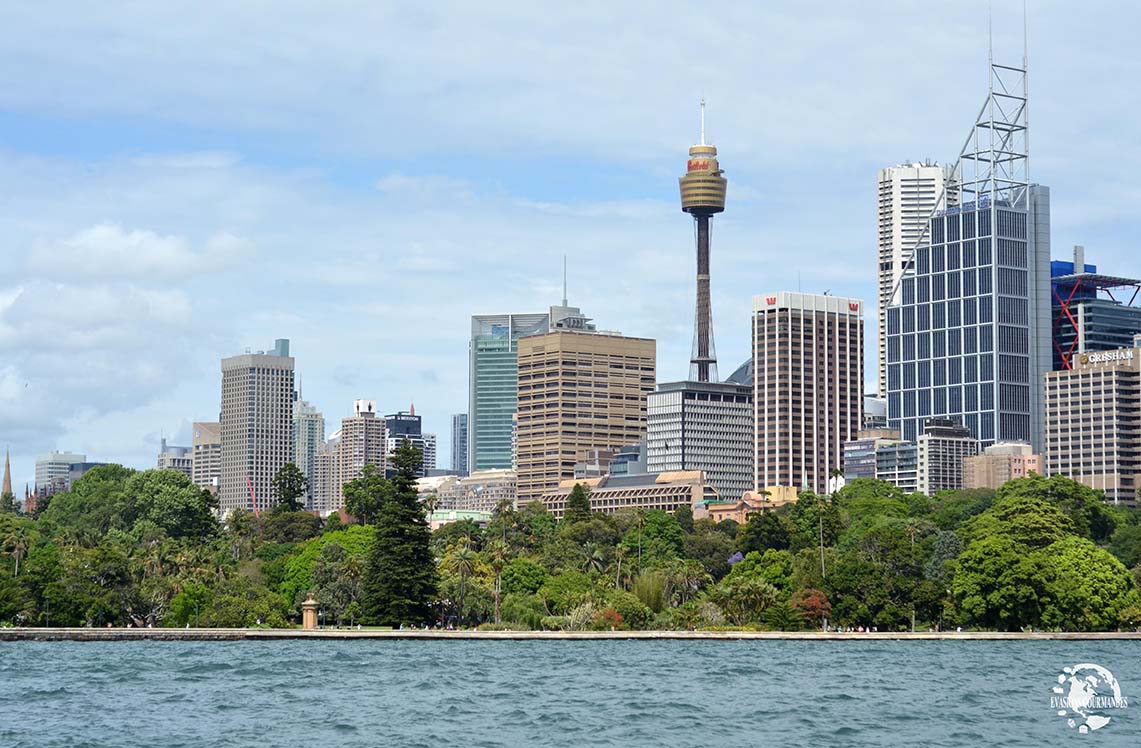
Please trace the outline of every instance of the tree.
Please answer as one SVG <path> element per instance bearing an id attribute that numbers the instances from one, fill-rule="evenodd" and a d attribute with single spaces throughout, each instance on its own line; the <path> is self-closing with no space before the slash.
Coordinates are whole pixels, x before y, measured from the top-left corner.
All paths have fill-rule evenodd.
<path id="1" fill-rule="evenodd" d="M 564 512 L 563 519 L 564 524 L 571 525 L 580 522 L 588 522 L 591 518 L 591 510 L 589 498 L 589 489 L 581 483 L 576 483 L 569 494 Z"/>
<path id="2" fill-rule="evenodd" d="M 589 541 L 583 544 L 582 551 L 584 561 L 582 569 L 588 573 L 601 573 L 606 565 L 605 556 L 602 549 L 595 543 Z"/>
<path id="3" fill-rule="evenodd" d="M 391 458 L 397 474 L 391 479 L 392 493 L 381 505 L 376 517 L 373 542 L 363 579 L 361 604 L 362 616 L 367 622 L 378 625 L 418 624 L 430 622 L 433 617 L 431 605 L 437 589 L 438 577 L 435 563 L 430 550 L 430 533 L 416 488 L 416 474 L 422 464 L 421 452 L 404 439 Z"/>
<path id="4" fill-rule="evenodd" d="M 0 513 L 14 514 L 18 513 L 18 508 L 16 504 L 14 495 L 10 492 L 0 493 Z"/>
<path id="5" fill-rule="evenodd" d="M 278 470 L 272 481 L 272 490 L 278 501 L 278 507 L 287 511 L 300 511 L 305 507 L 302 499 L 306 496 L 308 489 L 308 479 L 294 463 L 288 462 Z"/>
<path id="6" fill-rule="evenodd" d="M 529 559 L 522 557 L 512 558 L 503 568 L 503 588 L 506 594 L 531 594 L 537 592 L 547 579 L 547 573 L 540 565 Z"/>
<path id="7" fill-rule="evenodd" d="M 1120 561 L 1085 538 L 1071 537 L 1057 542 L 1040 552 L 1043 566 L 1047 568 L 1045 588 L 1046 604 L 1043 614 L 1043 623 L 1050 628 L 1079 631 L 1093 631 L 1108 630 L 1117 626 L 1124 610 L 1141 603 L 1141 597 L 1128 571 Z"/>
<path id="8" fill-rule="evenodd" d="M 385 479 L 382 471 L 372 464 L 364 466 L 359 476 L 343 486 L 344 505 L 347 512 L 363 525 L 373 524 L 385 502 L 391 497 L 393 490 L 391 482 Z"/>
<path id="9" fill-rule="evenodd" d="M 764 510 L 750 515 L 743 530 L 739 533 L 738 542 L 738 547 L 740 551 L 747 554 L 752 551 L 763 551 L 767 549 L 774 549 L 781 550 L 788 549 L 790 545 L 790 534 L 785 520 L 772 510 Z"/>
<path id="10" fill-rule="evenodd" d="M 795 593 L 790 600 L 791 604 L 799 610 L 810 620 L 819 621 L 822 627 L 831 615 L 831 605 L 823 591 L 812 588 L 806 588 Z"/>
<path id="11" fill-rule="evenodd" d="M 508 547 L 503 540 L 497 540 L 492 543 L 487 551 L 488 561 L 496 576 L 494 589 L 495 609 L 495 623 L 500 625 L 502 616 L 503 572 L 509 557 Z"/>
<path id="12" fill-rule="evenodd" d="M 476 554 L 467 542 L 462 542 L 443 558 L 443 568 L 459 576 L 458 605 L 456 612 L 457 623 L 462 626 L 463 620 L 465 597 L 468 577 L 474 572 L 478 559 Z"/>
<path id="13" fill-rule="evenodd" d="M 746 576 L 733 579 L 727 578 L 710 589 L 709 597 L 724 613 L 726 617 L 736 625 L 743 625 L 758 621 L 766 609 L 779 600 L 780 594 L 772 585 L 757 577 Z"/>

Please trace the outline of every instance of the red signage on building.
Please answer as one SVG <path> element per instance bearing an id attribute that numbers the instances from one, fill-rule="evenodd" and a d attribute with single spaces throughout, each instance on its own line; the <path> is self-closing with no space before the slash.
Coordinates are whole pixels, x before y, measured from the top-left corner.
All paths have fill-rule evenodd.
<path id="1" fill-rule="evenodd" d="M 854 312 L 854 311 L 858 311 L 859 307 L 859 306 L 858 302 L 849 302 L 849 309 Z"/>
<path id="2" fill-rule="evenodd" d="M 768 305 L 773 305 L 776 303 L 777 299 L 776 297 L 767 297 L 766 300 Z"/>
<path id="3" fill-rule="evenodd" d="M 688 171 L 701 170 L 709 170 L 709 159 L 692 159 L 688 161 Z"/>

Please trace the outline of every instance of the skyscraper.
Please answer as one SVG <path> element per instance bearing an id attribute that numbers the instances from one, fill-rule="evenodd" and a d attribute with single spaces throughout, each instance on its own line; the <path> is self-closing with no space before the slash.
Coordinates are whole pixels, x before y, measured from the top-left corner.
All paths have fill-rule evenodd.
<path id="1" fill-rule="evenodd" d="M 754 490 L 759 492 L 775 488 L 808 489 L 825 494 L 832 471 L 843 468 L 843 443 L 855 438 L 861 427 L 864 373 L 863 364 L 863 302 L 858 299 L 784 292 L 753 297 L 753 316 L 755 455 Z"/>
<path id="2" fill-rule="evenodd" d="M 387 451 L 389 462 L 387 467 L 390 474 L 395 471 L 391 461 L 391 456 L 404 441 L 408 441 L 412 446 L 420 450 L 423 461 L 421 468 L 417 473 L 418 477 L 426 476 L 428 470 L 435 469 L 437 456 L 435 434 L 426 434 L 422 432 L 422 418 L 415 413 L 414 406 L 408 410 L 385 416 L 385 422 L 387 429 Z"/>
<path id="3" fill-rule="evenodd" d="M 1054 261 L 1050 262 L 1053 324 L 1053 369 L 1072 369 L 1075 361 L 1081 354 L 1131 347 L 1135 334 L 1141 333 L 1141 306 L 1136 306 L 1141 285 L 1141 280 L 1098 272 L 1097 266 L 1085 264 L 1085 248 L 1079 245 L 1074 247 L 1073 261 Z"/>
<path id="4" fill-rule="evenodd" d="M 468 415 L 464 413 L 452 415 L 451 446 L 451 453 L 450 470 L 460 476 L 466 476 L 468 472 Z"/>
<path id="5" fill-rule="evenodd" d="M 312 508 L 315 477 L 315 463 L 318 446 L 325 441 L 325 426 L 324 417 L 318 409 L 307 401 L 298 399 L 294 402 L 293 423 L 293 433 L 295 457 L 295 463 L 308 480 L 307 494 L 305 503 L 307 507 Z"/>
<path id="6" fill-rule="evenodd" d="M 905 440 L 916 440 L 929 417 L 961 422 L 985 446 L 997 441 L 1028 441 L 1040 452 L 1043 426 L 1042 377 L 1051 367 L 1049 189 L 1028 182 L 1026 65 L 1019 67 L 992 64 L 988 96 L 954 168 L 953 187 L 959 194 L 954 206 L 938 211 L 928 223 L 924 240 L 907 259 L 895 302 L 887 309 L 887 379 L 889 428 L 900 430 Z"/>
<path id="7" fill-rule="evenodd" d="M 197 486 L 217 495 L 219 490 L 222 448 L 221 435 L 221 426 L 219 422 L 194 422 L 192 426 L 192 466 L 191 479 Z"/>
<path id="8" fill-rule="evenodd" d="M 919 162 L 896 165 L 879 170 L 877 181 L 877 219 L 878 299 L 877 321 L 878 371 L 878 397 L 886 398 L 886 311 L 902 277 L 907 260 L 911 252 L 925 235 L 927 221 L 936 209 L 945 208 L 956 203 L 958 194 L 952 189 L 952 168 L 928 162 Z"/>
<path id="9" fill-rule="evenodd" d="M 961 490 L 964 486 L 964 459 L 978 454 L 978 441 L 971 433 L 969 429 L 951 419 L 933 418 L 927 420 L 917 442 L 918 481 L 917 491 L 930 497 L 943 490 Z"/>
<path id="10" fill-rule="evenodd" d="M 704 471 L 707 480 L 724 500 L 736 500 L 753 487 L 754 414 L 752 385 L 687 381 L 661 384 L 648 396 L 646 470 L 652 473 L 688 470 Z"/>
<path id="11" fill-rule="evenodd" d="M 163 437 L 161 441 L 160 452 L 157 457 L 156 468 L 160 470 L 176 470 L 183 473 L 188 477 L 193 478 L 193 456 L 192 447 L 169 445 Z"/>
<path id="12" fill-rule="evenodd" d="M 691 360 L 690 379 L 699 382 L 717 382 L 718 378 L 712 321 L 710 290 L 710 228 L 712 215 L 724 211 L 727 183 L 719 166 L 716 147 L 705 143 L 704 102 L 703 98 L 700 103 L 701 119 L 700 143 L 690 148 L 686 175 L 679 179 L 682 210 L 692 215 L 695 223 L 696 249 L 696 300 L 695 325 Z"/>
<path id="13" fill-rule="evenodd" d="M 656 365 L 656 341 L 588 330 L 582 324 L 576 330 L 568 324 L 545 334 L 527 336 L 519 340 L 518 373 L 518 500 L 520 505 L 542 498 L 545 493 L 557 489 L 561 480 L 574 477 L 574 465 L 591 449 L 615 450 L 642 440 L 646 432 L 646 397 L 654 388 Z"/>
<path id="14" fill-rule="evenodd" d="M 503 469 L 512 467 L 512 419 L 516 409 L 517 387 L 517 354 L 519 337 L 546 332 L 550 329 L 550 314 L 507 314 L 503 315 L 478 315 L 472 317 L 472 335 L 469 347 L 469 393 L 468 426 L 469 472 L 491 469 Z"/>
<path id="15" fill-rule="evenodd" d="M 294 360 L 289 354 L 289 340 L 278 338 L 272 351 L 240 354 L 222 360 L 221 436 L 222 446 L 219 497 L 220 511 L 227 513 L 235 509 L 260 510 L 274 506 L 278 501 L 272 490 L 272 480 L 284 464 L 294 461 L 293 420 L 294 382 Z"/>
<path id="16" fill-rule="evenodd" d="M 65 490 L 69 487 L 70 471 L 73 465 L 86 463 L 86 456 L 82 454 L 54 451 L 48 454 L 37 457 L 35 467 L 35 486 L 38 493 L 45 491 L 49 494 L 56 491 Z"/>
<path id="17" fill-rule="evenodd" d="M 358 399 L 353 402 L 354 416 L 343 419 L 337 451 L 339 458 L 337 480 L 333 492 L 334 509 L 343 504 L 343 486 L 360 476 L 361 472 L 366 465 L 373 465 L 383 474 L 385 469 L 388 450 L 386 421 L 378 416 L 375 400 Z"/>

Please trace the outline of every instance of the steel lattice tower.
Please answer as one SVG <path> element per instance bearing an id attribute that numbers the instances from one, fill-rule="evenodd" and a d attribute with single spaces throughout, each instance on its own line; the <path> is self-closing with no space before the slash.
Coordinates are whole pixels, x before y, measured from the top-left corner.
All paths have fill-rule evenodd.
<path id="1" fill-rule="evenodd" d="M 694 216 L 697 257 L 696 300 L 695 327 L 691 360 L 690 379 L 701 382 L 718 381 L 711 315 L 709 253 L 711 216 L 724 210 L 727 182 L 717 160 L 717 148 L 705 143 L 704 113 L 705 101 L 701 100 L 701 141 L 690 148 L 686 175 L 679 179 L 682 210 Z"/>

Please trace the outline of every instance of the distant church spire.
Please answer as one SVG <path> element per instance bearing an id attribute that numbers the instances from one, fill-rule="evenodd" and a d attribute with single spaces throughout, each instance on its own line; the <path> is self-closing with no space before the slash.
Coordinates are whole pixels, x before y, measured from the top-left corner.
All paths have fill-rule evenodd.
<path id="1" fill-rule="evenodd" d="M 12 495 L 12 487 L 9 450 L 6 449 L 5 463 L 2 487 L 0 487 L 0 494 L 5 495 Z"/>

